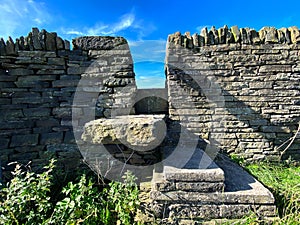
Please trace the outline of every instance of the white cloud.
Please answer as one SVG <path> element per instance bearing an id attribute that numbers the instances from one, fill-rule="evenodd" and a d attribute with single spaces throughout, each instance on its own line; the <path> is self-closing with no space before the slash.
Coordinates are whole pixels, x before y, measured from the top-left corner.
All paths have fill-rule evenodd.
<path id="1" fill-rule="evenodd" d="M 164 62 L 166 47 L 166 40 L 146 40 L 134 41 L 128 40 L 131 52 L 133 56 L 133 59 L 135 63 L 143 61 L 149 61 Z"/>
<path id="2" fill-rule="evenodd" d="M 93 26 L 81 27 L 77 27 L 61 28 L 62 34 L 69 36 L 65 38 L 73 39 L 75 36 L 122 36 L 128 39 L 129 37 L 136 40 L 141 40 L 154 31 L 157 28 L 152 24 L 136 18 L 134 11 L 133 9 L 127 13 L 122 15 L 116 22 L 108 22 L 104 23 L 103 21 L 99 21 Z"/>
<path id="3" fill-rule="evenodd" d="M 51 16 L 50 15 L 44 6 L 44 4 L 40 2 L 36 2 L 32 0 L 1 0 L 0 5 L 0 28 L 1 26 L 0 32 L 0 36 L 5 38 L 6 40 L 9 35 L 15 38 L 25 34 L 29 29 L 30 31 L 32 27 L 40 25 L 45 24 L 50 21 Z"/>
<path id="4" fill-rule="evenodd" d="M 142 61 L 134 64 L 134 70 L 136 77 L 136 81 L 138 88 L 164 88 L 165 86 L 165 79 L 166 81 L 164 70 L 164 63 L 162 62 L 148 61 Z"/>
<path id="5" fill-rule="evenodd" d="M 153 88 L 164 88 L 165 86 L 165 80 L 164 76 L 156 77 L 158 76 L 153 76 L 149 75 L 149 76 L 136 77 L 136 83 L 139 89 L 140 88 L 144 89 Z"/>
<path id="6" fill-rule="evenodd" d="M 67 30 L 69 31 L 64 31 L 65 34 L 70 35 L 85 35 L 81 32 L 76 30 Z"/>
<path id="7" fill-rule="evenodd" d="M 43 24 L 43 21 L 39 18 L 35 18 L 34 20 L 37 24 L 41 25 L 39 24 Z"/>
<path id="8" fill-rule="evenodd" d="M 130 12 L 120 17 L 119 21 L 109 24 L 105 24 L 101 22 L 98 23 L 92 27 L 86 27 L 81 29 L 71 28 L 67 28 L 69 29 L 62 28 L 62 32 L 67 35 L 75 35 L 80 36 L 78 35 L 95 36 L 114 36 L 118 34 L 120 32 L 132 27 L 134 28 L 135 27 L 134 22 L 135 24 L 135 17 L 134 13 Z"/>
<path id="9" fill-rule="evenodd" d="M 105 30 L 109 27 L 108 25 L 98 24 L 93 27 L 89 28 L 85 28 L 85 31 L 79 32 L 82 33 L 85 35 L 92 36 L 98 36 L 107 35 L 111 32 L 109 32 Z"/>
<path id="10" fill-rule="evenodd" d="M 132 26 L 135 20 L 135 15 L 132 13 L 128 13 L 130 14 L 126 14 L 122 16 L 121 21 L 116 24 L 113 25 L 113 27 L 110 32 L 112 33 L 116 33 L 120 31 L 128 28 Z"/>

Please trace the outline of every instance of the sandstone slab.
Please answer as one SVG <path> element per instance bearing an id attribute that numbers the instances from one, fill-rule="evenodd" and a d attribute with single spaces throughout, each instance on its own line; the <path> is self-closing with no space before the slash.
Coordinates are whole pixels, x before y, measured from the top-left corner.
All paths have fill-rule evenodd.
<path id="1" fill-rule="evenodd" d="M 182 169 L 168 166 L 164 166 L 164 176 L 166 180 L 171 181 L 177 181 L 198 182 L 223 182 L 224 180 L 224 173 L 220 168 L 202 169 Z"/>
<path id="2" fill-rule="evenodd" d="M 154 171 L 152 183 L 152 189 L 150 193 L 150 197 L 153 201 L 153 209 L 156 214 L 166 218 L 189 218 L 191 217 L 200 219 L 239 218 L 253 211 L 258 215 L 264 217 L 270 217 L 275 216 L 276 211 L 276 207 L 274 203 L 274 198 L 270 191 L 266 189 L 263 185 L 239 166 L 225 156 L 220 155 L 214 163 L 216 165 L 215 169 L 211 166 L 205 169 L 170 168 L 165 166 L 161 171 Z M 223 181 L 214 172 L 218 170 L 222 171 Z M 172 180 L 166 180 L 166 174 L 171 174 Z M 208 174 L 211 174 L 211 180 L 209 180 Z"/>
<path id="3" fill-rule="evenodd" d="M 119 37 L 99 36 L 89 36 L 87 37 L 82 37 L 76 38 L 72 40 L 73 47 L 74 49 L 93 50 L 108 50 L 115 49 L 118 47 L 123 46 L 123 48 L 128 48 L 127 41 L 123 37 Z"/>
<path id="4" fill-rule="evenodd" d="M 151 150 L 158 146 L 165 138 L 166 132 L 165 115 L 130 115 L 126 116 L 119 116 L 109 119 L 100 119 L 89 122 L 85 124 L 84 132 L 82 135 L 83 140 L 92 144 L 123 144 L 130 148 L 140 152 Z"/>

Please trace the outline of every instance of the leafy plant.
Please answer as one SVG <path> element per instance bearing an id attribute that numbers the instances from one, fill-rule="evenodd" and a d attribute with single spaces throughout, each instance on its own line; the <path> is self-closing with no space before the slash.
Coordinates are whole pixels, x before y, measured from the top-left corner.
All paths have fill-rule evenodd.
<path id="1" fill-rule="evenodd" d="M 67 186 L 61 191 L 65 195 L 64 199 L 56 203 L 53 213 L 47 223 L 48 224 L 99 224 L 99 217 L 98 215 L 102 213 L 103 209 L 102 198 L 101 194 L 95 186 L 91 179 L 87 180 L 85 175 L 82 175 L 80 181 L 77 183 L 69 182 Z"/>
<path id="2" fill-rule="evenodd" d="M 13 173 L 14 178 L 8 183 L 6 187 L 0 190 L 1 201 L 0 204 L 0 224 L 28 224 L 32 225 L 39 224 L 43 224 L 49 214 L 52 207 L 49 196 L 52 178 L 51 173 L 53 171 L 55 160 L 51 160 L 48 166 L 44 167 L 45 171 L 40 174 L 36 174 L 32 172 L 27 171 L 27 172 L 22 171 L 21 165 L 17 164 L 15 169 Z"/>
<path id="3" fill-rule="evenodd" d="M 0 190 L 0 224 L 8 225 L 15 224 L 29 225 L 44 224 L 44 225 L 57 224 L 71 225 L 76 224 L 101 225 L 122 224 L 126 225 L 135 223 L 133 219 L 139 205 L 139 201 L 138 197 L 139 191 L 135 181 L 136 178 L 129 172 L 125 173 L 123 183 L 119 182 L 112 182 L 103 190 L 93 182 L 91 178 L 88 179 L 84 173 L 77 183 L 69 182 L 58 195 L 63 196 L 55 203 L 51 197 L 51 191 L 53 188 L 53 178 L 52 174 L 54 167 L 55 160 L 51 160 L 48 166 L 44 167 L 45 171 L 41 174 L 37 174 L 29 171 L 24 172 L 18 164 L 13 173 L 13 179 L 4 188 Z"/>
<path id="4" fill-rule="evenodd" d="M 102 219 L 105 221 L 105 224 L 112 224 L 112 222 L 116 222 L 118 224 L 130 225 L 134 223 L 133 219 L 135 214 L 136 210 L 140 203 L 138 195 L 139 195 L 139 191 L 137 186 L 135 182 L 136 179 L 130 171 L 127 171 L 123 177 L 124 181 L 123 183 L 119 182 L 112 182 L 109 184 L 109 188 L 106 188 L 103 193 L 107 196 L 106 203 L 106 213 L 110 213 L 108 217 Z"/>

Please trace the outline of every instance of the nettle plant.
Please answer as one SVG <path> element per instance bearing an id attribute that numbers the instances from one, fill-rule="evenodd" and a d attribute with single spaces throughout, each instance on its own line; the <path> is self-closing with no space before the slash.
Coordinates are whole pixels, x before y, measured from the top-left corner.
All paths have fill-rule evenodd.
<path id="1" fill-rule="evenodd" d="M 55 161 L 51 160 L 48 166 L 44 167 L 45 171 L 40 174 L 36 174 L 32 172 L 26 171 L 26 172 L 21 169 L 21 165 L 17 164 L 15 168 L 14 172 L 12 172 L 13 178 L 7 185 L 7 187 L 0 189 L 0 196 L 1 200 L 0 205 L 0 224 L 42 224 L 47 218 L 52 207 L 50 200 L 50 189 L 52 180 L 52 176 L 51 174 L 53 170 Z"/>
<path id="2" fill-rule="evenodd" d="M 51 191 L 53 187 L 53 171 L 55 167 L 55 160 L 51 160 L 48 166 L 44 167 L 44 172 L 40 174 L 22 170 L 20 165 L 17 164 L 13 174 L 13 179 L 4 187 L 0 191 L 0 224 L 20 224 L 24 225 L 47 224 L 87 224 L 92 225 L 107 224 L 126 224 L 124 225 L 134 224 L 134 216 L 140 203 L 138 196 L 139 192 L 134 177 L 131 172 L 126 172 L 123 178 L 123 182 L 112 182 L 106 187 L 102 189 L 84 174 L 82 175 L 77 183 L 69 182 L 62 190 L 60 200 L 55 201 L 51 196 Z"/>

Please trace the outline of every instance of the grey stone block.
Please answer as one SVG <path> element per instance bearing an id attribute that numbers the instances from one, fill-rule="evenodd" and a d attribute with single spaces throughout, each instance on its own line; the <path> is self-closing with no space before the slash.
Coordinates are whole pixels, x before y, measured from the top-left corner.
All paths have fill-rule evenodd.
<path id="1" fill-rule="evenodd" d="M 176 190 L 188 191 L 207 192 L 221 192 L 223 191 L 225 187 L 224 182 L 196 182 L 198 183 L 190 182 L 180 182 L 176 183 Z"/>
<path id="2" fill-rule="evenodd" d="M 94 144 L 120 144 L 122 143 L 134 150 L 143 152 L 144 151 L 148 151 L 153 149 L 161 143 L 165 137 L 166 132 L 165 115 L 130 115 L 126 116 L 119 116 L 109 119 L 100 119 L 96 120 L 86 123 L 84 128 L 84 132 L 82 136 L 82 140 Z"/>
<path id="3" fill-rule="evenodd" d="M 195 187 L 198 188 L 201 184 L 201 182 L 172 182 L 164 180 L 164 173 L 155 172 L 153 177 L 152 184 L 152 190 L 150 194 L 151 199 L 154 201 L 153 208 L 155 212 L 162 215 L 163 211 L 166 213 L 163 217 L 190 218 L 201 218 L 206 220 L 209 218 L 239 218 L 247 214 L 250 210 L 255 212 L 261 216 L 274 216 L 276 212 L 276 208 L 274 204 L 275 200 L 271 193 L 267 189 L 244 170 L 236 164 L 230 161 L 226 156 L 220 155 L 218 158 L 217 163 L 224 172 L 225 180 L 225 189 L 216 191 L 213 189 L 209 192 L 203 192 L 200 190 L 191 190 Z M 175 188 L 171 184 L 183 184 L 182 187 L 187 189 L 183 191 Z M 221 187 L 223 183 L 214 183 L 220 187 Z M 187 169 L 181 169 L 184 171 Z"/>
<path id="4" fill-rule="evenodd" d="M 115 49 L 123 45 L 126 45 L 128 49 L 128 45 L 127 42 L 124 38 L 120 37 L 99 37 L 93 36 L 95 37 L 82 37 L 73 39 L 72 43 L 74 49 L 91 50 L 108 50 Z"/>
<path id="5" fill-rule="evenodd" d="M 36 121 L 36 127 L 52 127 L 59 126 L 60 124 L 59 120 L 58 119 L 50 118 L 45 120 L 40 120 Z"/>
<path id="6" fill-rule="evenodd" d="M 72 115 L 72 108 L 68 108 L 64 107 L 62 108 L 53 108 L 52 113 L 55 117 L 60 118 L 70 118 Z"/>
<path id="7" fill-rule="evenodd" d="M 40 107 L 42 108 L 29 108 L 23 109 L 23 112 L 26 117 L 46 117 L 50 116 L 51 111 L 50 108 L 44 108 Z"/>
<path id="8" fill-rule="evenodd" d="M 1 114 L 0 121 L 12 120 L 15 120 L 16 118 L 20 118 L 24 117 L 23 113 L 21 109 L 3 109 L 5 110 L 0 110 L 0 116 Z"/>
<path id="9" fill-rule="evenodd" d="M 164 178 L 169 181 L 178 181 L 199 182 L 224 182 L 224 172 L 219 168 L 199 169 L 182 169 L 168 166 L 164 166 Z"/>
<path id="10" fill-rule="evenodd" d="M 9 138 L 0 138 L 0 149 L 3 149 L 8 148 L 8 147 L 10 140 Z"/>
<path id="11" fill-rule="evenodd" d="M 37 152 L 42 151 L 44 148 L 44 146 L 38 145 L 34 146 L 26 146 L 16 147 L 14 148 L 15 152 L 20 153 L 24 153 Z"/>
<path id="12" fill-rule="evenodd" d="M 51 51 L 55 51 L 56 49 L 56 40 L 57 34 L 54 32 L 50 32 L 52 33 L 45 32 L 45 36 L 46 36 L 45 40 L 45 44 L 46 50 Z"/>
<path id="13" fill-rule="evenodd" d="M 10 147 L 25 146 L 33 146 L 38 144 L 38 139 L 39 135 L 37 134 L 28 134 L 24 135 L 13 135 L 11 140 Z"/>
<path id="14" fill-rule="evenodd" d="M 74 135 L 72 131 L 67 131 L 66 133 L 65 131 L 64 140 L 63 142 L 67 144 L 75 144 L 76 142 Z"/>
<path id="15" fill-rule="evenodd" d="M 1 130 L 5 130 L 7 129 L 12 130 L 28 128 L 32 128 L 34 125 L 34 121 L 24 120 L 26 121 L 10 121 L 0 122 L 0 126 Z"/>
<path id="16" fill-rule="evenodd" d="M 79 81 L 77 80 L 55 80 L 57 81 L 53 81 L 52 84 L 53 87 L 75 87 L 77 86 Z"/>
<path id="17" fill-rule="evenodd" d="M 21 163 L 25 165 L 27 164 L 34 159 L 36 159 L 38 155 L 38 152 L 26 152 L 28 153 L 24 153 L 14 154 L 9 157 L 10 162 L 11 161 L 18 161 L 16 162 Z"/>
<path id="18" fill-rule="evenodd" d="M 266 205 L 258 207 L 250 205 L 237 204 L 229 205 L 213 205 L 181 204 L 173 204 L 168 207 L 169 213 L 170 218 L 174 217 L 177 218 L 193 218 L 209 220 L 210 219 L 226 218 L 229 219 L 240 218 L 246 215 L 252 211 L 256 212 L 260 216 L 275 216 L 276 210 L 275 206 Z M 264 208 L 264 211 L 259 209 Z"/>
<path id="19" fill-rule="evenodd" d="M 49 144 L 62 143 L 63 137 L 63 133 L 61 132 L 55 132 L 51 133 L 45 133 L 41 134 L 40 144 L 45 145 Z"/>

